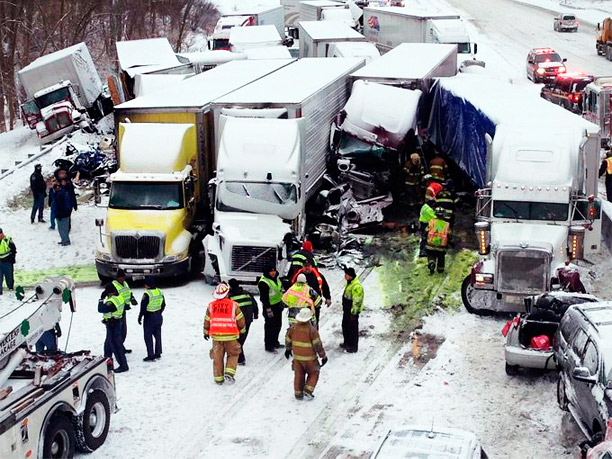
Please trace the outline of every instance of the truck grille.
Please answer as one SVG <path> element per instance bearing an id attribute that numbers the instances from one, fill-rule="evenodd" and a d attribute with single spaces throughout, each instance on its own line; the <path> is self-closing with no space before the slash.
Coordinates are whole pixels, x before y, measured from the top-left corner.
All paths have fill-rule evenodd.
<path id="1" fill-rule="evenodd" d="M 263 272 L 266 267 L 272 265 L 276 265 L 276 249 L 271 247 L 245 246 L 234 246 L 232 249 L 232 271 L 245 272 L 255 272 L 259 273 Z"/>
<path id="2" fill-rule="evenodd" d="M 160 238 L 157 236 L 138 236 L 117 235 L 114 240 L 115 240 L 116 253 L 119 258 L 130 259 L 154 259 L 158 257 L 160 253 Z"/>
<path id="3" fill-rule="evenodd" d="M 513 251 L 499 251 L 497 258 L 497 268 L 498 290 L 501 292 L 527 294 L 534 294 L 543 292 L 547 290 L 550 265 L 549 254 L 543 251 L 527 250 Z"/>

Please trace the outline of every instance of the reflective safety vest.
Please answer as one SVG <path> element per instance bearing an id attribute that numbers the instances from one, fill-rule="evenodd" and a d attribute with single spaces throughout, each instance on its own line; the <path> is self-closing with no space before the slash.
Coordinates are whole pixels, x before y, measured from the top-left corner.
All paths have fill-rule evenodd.
<path id="1" fill-rule="evenodd" d="M 419 222 L 424 223 L 429 223 L 431 220 L 435 218 L 435 212 L 432 207 L 427 204 L 424 204 L 421 208 L 419 218 Z"/>
<path id="2" fill-rule="evenodd" d="M 238 304 L 240 308 L 253 306 L 253 303 L 252 298 L 249 294 L 245 293 L 241 293 L 243 294 L 234 295 L 230 297 L 230 299 L 238 303 Z"/>
<path id="3" fill-rule="evenodd" d="M 606 158 L 607 165 L 606 172 L 607 174 L 612 175 L 612 158 Z"/>
<path id="4" fill-rule="evenodd" d="M 427 242 L 426 247 L 433 249 L 444 249 L 447 247 L 449 230 L 450 226 L 449 223 L 441 219 L 436 218 L 429 222 L 428 227 L 427 238 Z"/>
<path id="5" fill-rule="evenodd" d="M 276 305 L 282 301 L 282 284 L 279 276 L 274 280 L 267 277 L 261 277 L 259 282 L 264 282 L 269 288 L 269 298 L 268 300 L 270 305 Z"/>
<path id="6" fill-rule="evenodd" d="M 124 311 L 125 302 L 123 298 L 117 295 L 112 296 L 107 298 L 105 302 L 111 302 L 115 306 L 116 310 L 113 312 L 108 312 L 103 314 L 103 318 L 106 322 L 106 320 L 115 319 L 119 320 L 123 317 Z"/>
<path id="7" fill-rule="evenodd" d="M 317 262 L 313 254 L 309 255 L 311 256 L 305 255 L 303 250 L 300 250 L 292 255 L 291 258 L 291 265 L 293 266 L 297 266 L 302 267 L 306 261 L 310 261 L 313 267 L 317 267 Z"/>
<path id="8" fill-rule="evenodd" d="M 212 339 L 226 337 L 236 339 L 240 333 L 237 323 L 237 319 L 239 308 L 238 303 L 228 298 L 215 300 L 209 304 L 207 315 L 209 317 L 210 323 L 209 334 L 214 338 Z"/>
<path id="9" fill-rule="evenodd" d="M 295 318 L 301 309 L 306 307 L 314 308 L 314 304 L 312 299 L 310 296 L 310 286 L 305 283 L 300 284 L 295 284 L 282 296 L 283 302 L 288 306 L 288 320 L 289 324 L 297 323 Z"/>
<path id="10" fill-rule="evenodd" d="M 161 310 L 163 304 L 164 298 L 162 290 L 158 288 L 150 289 L 145 290 L 145 294 L 148 294 L 149 300 L 146 308 L 147 312 L 157 312 Z"/>
<path id="11" fill-rule="evenodd" d="M 364 295 L 364 291 L 362 285 L 356 276 L 354 279 L 347 283 L 343 295 L 343 304 L 351 304 L 351 314 L 356 315 L 362 312 L 364 308 L 363 303 Z"/>
<path id="12" fill-rule="evenodd" d="M 121 296 L 124 300 L 127 305 L 131 300 L 132 294 L 129 286 L 126 280 L 125 282 L 124 280 L 123 284 L 116 280 L 115 279 L 112 283 L 112 284 L 116 289 L 118 293 L 118 296 Z"/>
<path id="13" fill-rule="evenodd" d="M 0 259 L 8 258 L 11 254 L 11 251 L 9 245 L 11 241 L 10 237 L 4 237 L 0 242 Z"/>

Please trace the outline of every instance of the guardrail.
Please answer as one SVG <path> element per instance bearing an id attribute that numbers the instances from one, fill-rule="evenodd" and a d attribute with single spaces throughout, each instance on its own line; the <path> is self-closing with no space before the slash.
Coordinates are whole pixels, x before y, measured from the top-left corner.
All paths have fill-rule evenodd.
<path id="1" fill-rule="evenodd" d="M 16 171 L 29 164 L 30 164 L 48 153 L 54 148 L 64 143 L 68 140 L 68 136 L 64 136 L 64 137 L 40 150 L 39 153 L 33 155 L 24 161 L 16 162 L 15 167 L 4 171 L 0 171 L 0 181 L 12 174 Z"/>

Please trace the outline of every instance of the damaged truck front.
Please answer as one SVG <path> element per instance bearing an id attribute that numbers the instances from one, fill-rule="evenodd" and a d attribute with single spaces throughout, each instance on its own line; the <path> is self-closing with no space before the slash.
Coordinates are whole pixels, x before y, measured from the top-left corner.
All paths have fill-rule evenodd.
<path id="1" fill-rule="evenodd" d="M 462 299 L 469 312 L 482 313 L 488 311 L 524 311 L 524 297 L 549 291 L 558 288 L 558 270 L 564 267 L 567 260 L 579 259 L 599 249 L 601 228 L 600 203 L 596 198 L 600 140 L 598 127 L 552 104 L 545 104 L 506 83 L 473 75 L 464 75 L 440 83 L 435 93 L 430 130 L 431 139 L 449 155 L 478 187 L 475 230 L 480 258 L 462 284 Z M 537 115 L 542 118 L 530 120 L 528 115 L 518 122 L 511 116 L 519 110 Z M 505 107 L 504 111 L 497 110 L 496 105 Z"/>

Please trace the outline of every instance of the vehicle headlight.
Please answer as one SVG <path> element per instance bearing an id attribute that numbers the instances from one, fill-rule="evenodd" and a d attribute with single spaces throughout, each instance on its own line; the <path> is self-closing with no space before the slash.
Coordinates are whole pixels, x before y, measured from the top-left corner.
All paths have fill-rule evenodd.
<path id="1" fill-rule="evenodd" d="M 74 123 L 78 123 L 82 118 L 82 113 L 77 110 L 73 110 L 72 113 L 72 118 Z"/>
<path id="2" fill-rule="evenodd" d="M 45 122 L 39 122 L 38 124 L 37 122 L 36 129 L 37 133 L 41 136 L 45 136 L 49 134 L 49 133 L 44 123 Z"/>
<path id="3" fill-rule="evenodd" d="M 558 73 L 565 73 L 566 71 L 566 67 L 563 66 L 558 68 Z"/>
<path id="4" fill-rule="evenodd" d="M 493 280 L 494 278 L 493 274 L 481 273 L 476 273 L 475 276 L 475 281 L 476 283 L 485 284 L 493 284 Z"/>
<path id="5" fill-rule="evenodd" d="M 98 259 L 100 259 L 106 261 L 111 261 L 112 259 L 112 258 L 109 253 L 102 252 L 98 251 L 96 251 L 96 253 L 95 257 Z"/>
<path id="6" fill-rule="evenodd" d="M 545 69 L 543 68 L 538 68 L 536 71 L 536 72 L 538 75 L 542 75 L 545 74 Z"/>
<path id="7" fill-rule="evenodd" d="M 169 255 L 164 258 L 165 263 L 166 262 L 174 262 L 182 260 L 186 258 L 188 253 L 188 251 L 186 250 L 174 255 Z"/>

